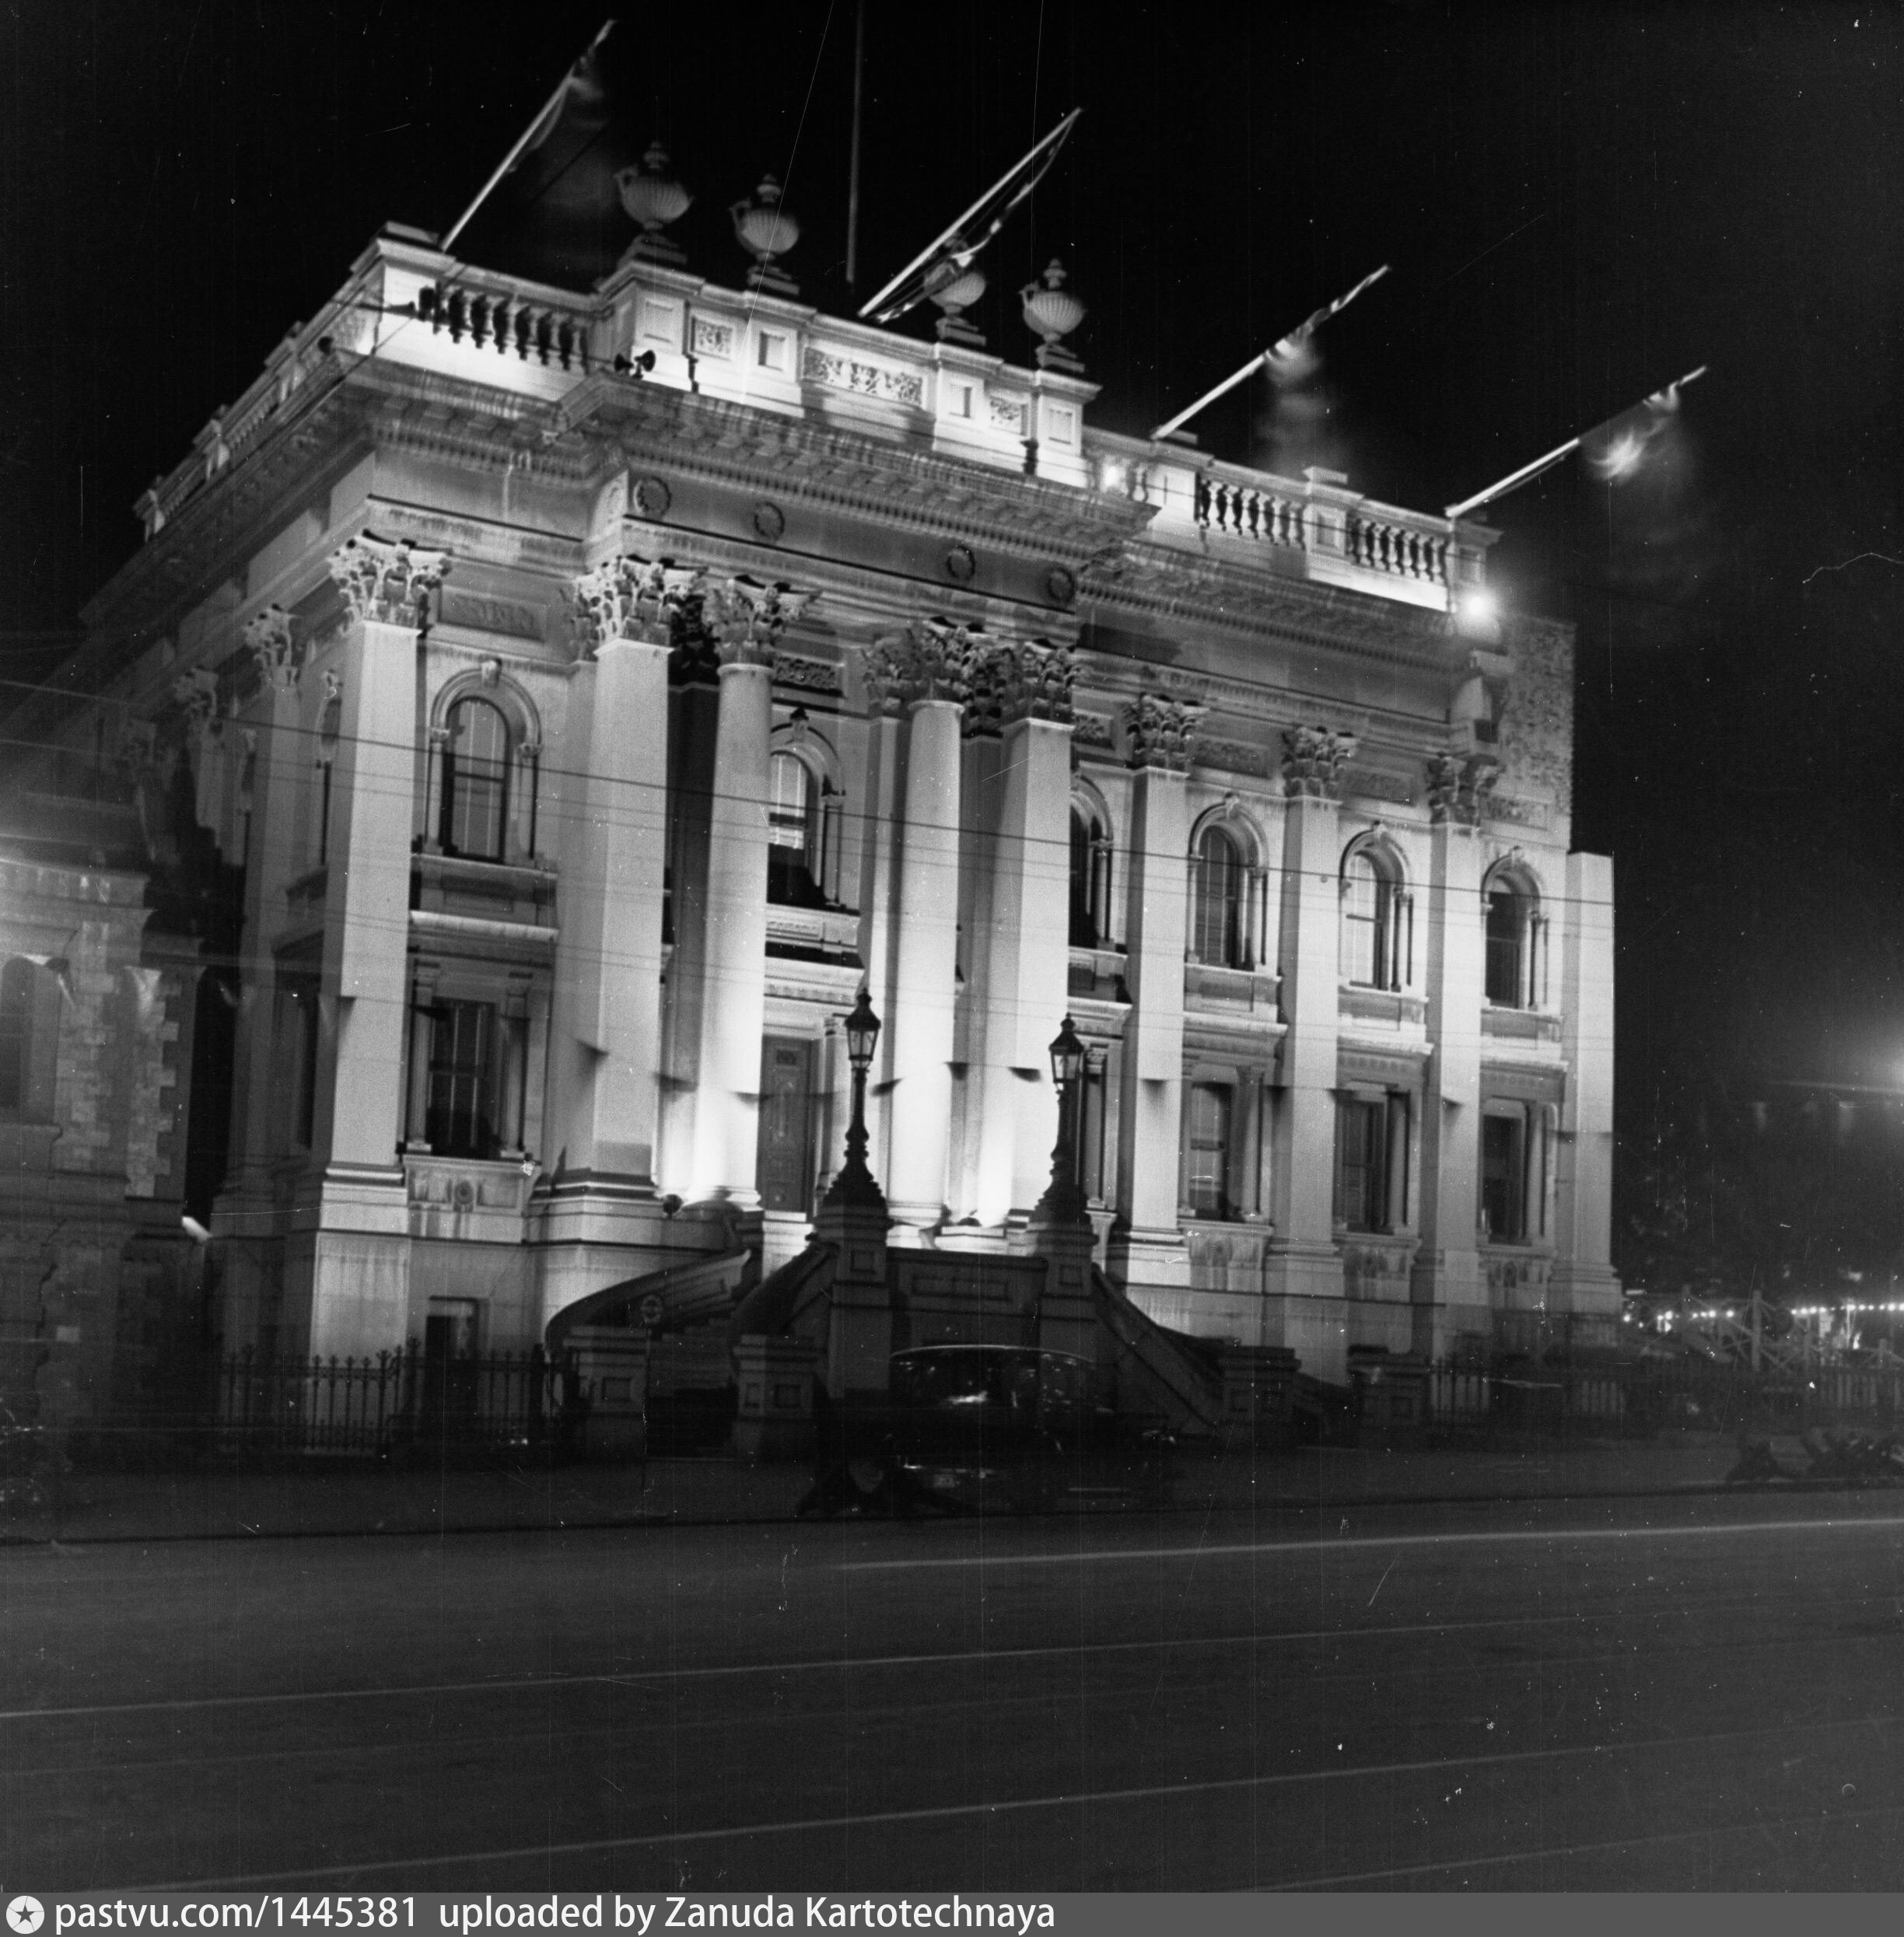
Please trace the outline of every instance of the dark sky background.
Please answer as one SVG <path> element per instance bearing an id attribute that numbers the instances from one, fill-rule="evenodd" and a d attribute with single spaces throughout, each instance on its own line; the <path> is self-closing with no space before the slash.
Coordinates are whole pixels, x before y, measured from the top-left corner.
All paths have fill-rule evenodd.
<path id="1" fill-rule="evenodd" d="M 1495 577 L 1507 603 L 1579 625 L 1578 844 L 1615 855 L 1619 886 L 1621 1130 L 1633 1138 L 1698 1082 L 1780 1075 L 1904 1083 L 1904 820 L 1898 779 L 1904 701 L 1904 534 L 1898 530 L 1900 252 L 1895 225 L 1904 16 L 1863 5 L 1694 9 L 1336 4 L 1305 9 L 1059 4 L 936 9 L 867 0 L 862 299 L 1072 105 L 1087 110 L 1067 152 L 985 261 L 995 287 L 979 316 L 993 349 L 1023 360 L 1030 343 L 1008 294 L 1057 251 L 1091 312 L 1076 342 L 1103 391 L 1095 421 L 1141 433 L 1384 260 L 1395 273 L 1325 333 L 1327 457 L 1378 498 L 1438 510 L 1703 362 L 1666 474 L 1614 493 L 1568 466 L 1497 506 Z M 56 632 L 135 545 L 131 501 L 332 291 L 384 219 L 442 230 L 473 194 L 613 5 L 40 0 L 8 10 L 0 120 L 0 671 L 30 680 Z M 854 1 L 778 7 L 628 7 L 607 49 L 627 150 L 660 133 L 698 201 L 677 232 L 700 273 L 737 283 L 744 266 L 724 212 L 772 169 L 806 231 L 788 264 L 810 302 L 850 313 L 843 272 Z M 1199 421 L 1205 449 L 1282 463 L 1258 383 Z M 612 208 L 603 219 L 616 250 L 632 231 Z"/>

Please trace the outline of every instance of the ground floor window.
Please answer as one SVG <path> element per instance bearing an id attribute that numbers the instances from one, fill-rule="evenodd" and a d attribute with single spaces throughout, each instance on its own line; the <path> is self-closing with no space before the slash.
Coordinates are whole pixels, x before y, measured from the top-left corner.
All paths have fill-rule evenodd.
<path id="1" fill-rule="evenodd" d="M 494 1001 L 438 998 L 418 1000 L 414 1012 L 410 1138 L 417 1138 L 433 1154 L 488 1161 L 516 1153 L 521 1145 L 527 1026 L 526 1016 L 509 1015 Z"/>
<path id="2" fill-rule="evenodd" d="M 1338 1100 L 1335 1221 L 1351 1231 L 1385 1233 L 1404 1227 L 1408 1221 L 1410 1097 L 1402 1092 L 1353 1093 Z"/>
<path id="3" fill-rule="evenodd" d="M 1539 1103 L 1494 1100 L 1485 1104 L 1481 1129 L 1479 1230 L 1482 1239 L 1500 1243 L 1522 1243 L 1546 1236 L 1546 1204 L 1551 1145 L 1550 1107 Z"/>
<path id="4" fill-rule="evenodd" d="M 1223 1219 L 1235 1214 L 1229 1184 L 1235 1093 L 1230 1084 L 1198 1082 L 1189 1086 L 1187 1101 L 1185 1201 L 1194 1215 Z"/>

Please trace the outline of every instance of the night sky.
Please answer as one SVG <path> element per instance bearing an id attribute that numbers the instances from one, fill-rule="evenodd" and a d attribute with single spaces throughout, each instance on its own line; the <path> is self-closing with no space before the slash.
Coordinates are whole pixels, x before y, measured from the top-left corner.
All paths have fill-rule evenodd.
<path id="1" fill-rule="evenodd" d="M 1240 460 L 1335 463 L 1371 495 L 1437 511 L 1701 362 L 1671 463 L 1616 491 L 1570 465 L 1498 505 L 1495 578 L 1509 605 L 1576 621 L 1580 661 L 1576 843 L 1615 855 L 1619 890 L 1620 1129 L 1632 1141 L 1703 1084 L 1743 1093 L 1768 1075 L 1904 1083 L 1904 818 L 1897 778 L 1904 686 L 1904 534 L 1898 530 L 1900 247 L 1894 226 L 1904 16 L 1866 6 L 1636 9 L 1409 5 L 929 8 L 867 0 L 861 300 L 1073 105 L 1087 110 L 1065 156 L 984 260 L 994 287 L 978 318 L 996 351 L 1029 360 L 1013 292 L 1056 252 L 1091 313 L 1076 343 L 1103 391 L 1095 421 L 1142 433 L 1382 261 L 1395 272 L 1323 334 L 1325 412 L 1291 442 L 1257 381 L 1197 424 L 1204 449 Z M 131 501 L 330 293 L 383 220 L 446 228 L 590 39 L 613 0 L 514 5 L 37 1 L 0 26 L 0 271 L 5 278 L 0 632 L 7 677 L 30 680 L 86 598 L 135 547 Z M 771 169 L 807 232 L 787 264 L 810 302 L 850 314 L 843 274 L 854 6 L 628 8 L 606 49 L 625 156 L 660 134 L 698 201 L 676 231 L 697 271 L 737 285 L 745 267 L 725 212 Z M 611 207 L 603 231 L 618 251 L 632 231 Z"/>

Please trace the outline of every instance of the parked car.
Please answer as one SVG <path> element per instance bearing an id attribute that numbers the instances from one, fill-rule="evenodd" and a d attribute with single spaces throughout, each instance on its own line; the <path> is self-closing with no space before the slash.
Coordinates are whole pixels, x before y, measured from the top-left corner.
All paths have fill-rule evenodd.
<path id="1" fill-rule="evenodd" d="M 1071 1355 L 1034 1347 L 950 1344 L 910 1348 L 892 1356 L 886 1404 L 841 1410 L 819 1421 L 820 1467 L 802 1512 L 1016 1512 L 1164 1502 L 1170 1490 L 1174 1442 L 1166 1430 L 1097 1403 L 1090 1364 Z"/>

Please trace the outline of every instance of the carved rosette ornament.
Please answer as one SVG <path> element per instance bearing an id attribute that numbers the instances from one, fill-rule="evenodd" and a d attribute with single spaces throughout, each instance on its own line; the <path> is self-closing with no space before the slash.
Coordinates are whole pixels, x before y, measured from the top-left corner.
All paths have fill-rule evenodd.
<path id="1" fill-rule="evenodd" d="M 420 551 L 407 540 L 386 541 L 366 532 L 349 540 L 331 556 L 328 566 L 355 621 L 375 621 L 411 628 L 418 628 L 428 620 L 427 596 L 439 587 L 450 566 L 447 551 Z"/>
<path id="2" fill-rule="evenodd" d="M 1154 767 L 1180 773 L 1188 770 L 1192 754 L 1194 739 L 1202 709 L 1164 694 L 1144 693 L 1123 710 L 1129 764 L 1135 767 Z"/>
<path id="3" fill-rule="evenodd" d="M 623 639 L 654 644 L 679 644 L 682 631 L 698 614 L 705 584 L 705 568 L 678 565 L 667 557 L 649 561 L 632 554 L 611 559 L 576 579 L 572 598 L 575 625 L 588 656 L 608 641 Z"/>
<path id="4" fill-rule="evenodd" d="M 1339 801 L 1343 773 L 1357 746 L 1357 736 L 1325 728 L 1298 726 L 1284 730 L 1282 767 L 1286 796 Z"/>
<path id="5" fill-rule="evenodd" d="M 1432 755 L 1426 763 L 1428 802 L 1432 823 L 1475 827 L 1487 812 L 1500 773 L 1500 763 L 1487 755 Z"/>
<path id="6" fill-rule="evenodd" d="M 294 691 L 299 684 L 302 653 L 293 635 L 292 614 L 282 606 L 273 603 L 254 616 L 243 627 L 243 642 L 254 657 L 264 684 L 286 691 Z"/>
<path id="7" fill-rule="evenodd" d="M 707 587 L 701 600 L 701 623 L 714 644 L 721 666 L 748 665 L 772 667 L 782 634 L 819 596 L 817 592 L 797 590 L 786 581 L 764 584 L 744 575 Z"/>

